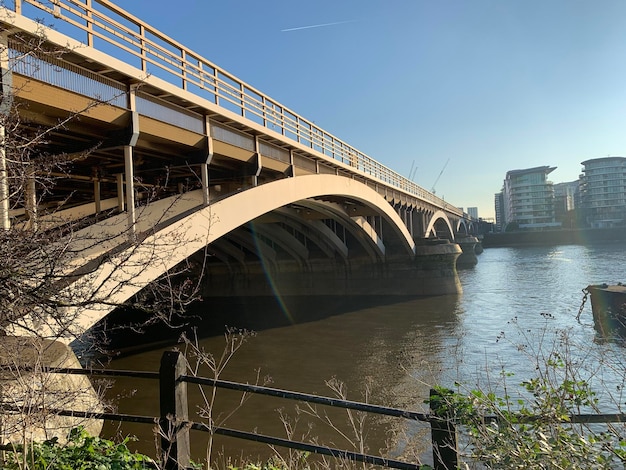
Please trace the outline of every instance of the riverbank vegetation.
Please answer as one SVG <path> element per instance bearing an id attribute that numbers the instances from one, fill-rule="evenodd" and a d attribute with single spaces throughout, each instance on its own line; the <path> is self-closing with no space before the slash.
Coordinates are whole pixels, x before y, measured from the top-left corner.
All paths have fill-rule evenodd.
<path id="1" fill-rule="evenodd" d="M 62 444 L 55 438 L 41 442 L 28 442 L 24 444 L 4 446 L 0 463 L 2 470 L 138 470 L 157 469 L 157 465 L 154 460 L 144 455 L 132 452 L 127 448 L 128 438 L 119 443 L 89 435 L 81 426 L 71 430 L 66 441 Z"/>
<path id="2" fill-rule="evenodd" d="M 603 359 L 591 355 L 585 346 L 574 342 L 567 331 L 543 332 L 546 337 L 553 335 L 548 350 L 529 348 L 527 344 L 519 344 L 519 354 L 534 366 L 535 373 L 531 376 L 520 379 L 502 369 L 496 378 L 492 376 L 480 387 L 471 387 L 457 382 L 454 390 L 436 387 L 437 394 L 429 400 L 431 407 L 437 409 L 439 414 L 457 426 L 460 459 L 464 468 L 514 469 L 606 469 L 623 468 L 626 463 L 626 429 L 622 412 L 624 384 L 606 384 L 602 377 Z M 624 364 L 613 364 L 608 367 L 624 368 Z"/>

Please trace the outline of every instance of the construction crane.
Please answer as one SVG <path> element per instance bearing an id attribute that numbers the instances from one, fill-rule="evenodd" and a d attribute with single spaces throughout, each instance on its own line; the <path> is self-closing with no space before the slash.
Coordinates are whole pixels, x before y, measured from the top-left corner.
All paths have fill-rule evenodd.
<path id="1" fill-rule="evenodd" d="M 415 160 L 413 160 L 409 174 L 408 179 L 412 181 L 417 171 L 418 167 L 415 167 Z"/>
<path id="2" fill-rule="evenodd" d="M 431 192 L 431 193 L 436 194 L 436 192 L 435 187 L 443 173 L 448 164 L 450 160 L 450 158 L 448 158 L 440 172 L 435 181 L 432 187 Z"/>

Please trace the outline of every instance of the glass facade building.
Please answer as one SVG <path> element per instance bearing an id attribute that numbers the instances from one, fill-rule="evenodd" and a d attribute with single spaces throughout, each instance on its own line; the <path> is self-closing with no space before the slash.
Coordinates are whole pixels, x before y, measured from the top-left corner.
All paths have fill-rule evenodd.
<path id="1" fill-rule="evenodd" d="M 495 194 L 494 199 L 495 212 L 496 224 L 496 231 L 501 232 L 505 227 L 504 212 L 504 208 L 503 210 L 504 204 L 503 193 L 502 191 Z"/>
<path id="2" fill-rule="evenodd" d="M 604 157 L 587 160 L 581 163 L 583 167 L 583 173 L 580 177 L 580 199 L 581 205 L 587 225 L 594 228 L 602 228 L 623 225 L 626 218 L 626 157 Z"/>
<path id="3" fill-rule="evenodd" d="M 543 166 L 520 170 L 514 170 L 507 172 L 503 187 L 500 212 L 501 217 L 500 225 L 504 230 L 509 223 L 516 223 L 522 229 L 538 228 L 560 226 L 555 220 L 554 192 L 553 183 L 547 179 L 547 175 L 556 169 L 556 167 Z"/>

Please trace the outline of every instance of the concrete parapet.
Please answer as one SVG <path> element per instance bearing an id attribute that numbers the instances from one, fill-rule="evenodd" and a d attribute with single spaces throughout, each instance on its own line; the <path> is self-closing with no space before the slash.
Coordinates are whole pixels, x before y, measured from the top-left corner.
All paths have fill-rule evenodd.
<path id="1" fill-rule="evenodd" d="M 0 338 L 0 357 L 3 367 L 0 373 L 0 399 L 5 406 L 11 407 L 17 411 L 2 411 L 0 418 L 0 437 L 3 443 L 20 443 L 31 441 L 41 441 L 55 437 L 64 442 L 72 428 L 81 424 L 90 435 L 98 435 L 102 427 L 102 420 L 57 415 L 53 412 L 60 409 L 87 412 L 103 412 L 101 401 L 87 376 L 79 375 L 48 373 L 45 368 L 81 368 L 80 364 L 70 347 L 60 342 L 36 338 L 4 336 Z"/>

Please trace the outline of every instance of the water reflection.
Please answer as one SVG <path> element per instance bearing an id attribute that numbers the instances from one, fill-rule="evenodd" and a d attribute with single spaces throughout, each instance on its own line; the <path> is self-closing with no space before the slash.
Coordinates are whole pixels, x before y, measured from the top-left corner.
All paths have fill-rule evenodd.
<path id="1" fill-rule="evenodd" d="M 619 344 L 609 343 L 595 331 L 589 301 L 583 308 L 580 323 L 576 319 L 584 297 L 582 289 L 591 283 L 617 282 L 623 275 L 626 250 L 623 244 L 607 244 L 584 247 L 575 245 L 551 247 L 496 248 L 485 251 L 476 270 L 460 273 L 464 294 L 458 332 L 449 341 L 456 341 L 459 352 L 455 360 L 463 380 L 471 384 L 496 381 L 503 370 L 515 374 L 514 385 L 536 374 L 536 357 L 566 345 L 581 374 L 592 378 L 605 398 L 604 405 L 613 410 L 619 400 L 608 395 L 622 387 L 624 379 L 623 350 Z"/>
<path id="2" fill-rule="evenodd" d="M 335 376 L 347 384 L 349 399 L 361 400 L 365 384 L 371 376 L 371 403 L 420 411 L 431 384 L 449 386 L 459 381 L 471 386 L 493 386 L 503 370 L 514 374 L 509 383 L 515 385 L 536 373 L 536 357 L 562 345 L 563 339 L 567 339 L 571 357 L 579 371 L 590 378 L 598 391 L 603 411 L 612 412 L 622 404 L 626 367 L 622 344 L 602 340 L 594 329 L 589 301 L 584 309 L 579 323 L 576 319 L 583 297 L 582 289 L 590 284 L 613 283 L 625 280 L 626 248 L 622 243 L 586 247 L 572 246 L 513 248 L 492 248 L 485 250 L 475 268 L 458 271 L 464 295 L 413 299 L 317 298 L 284 299 L 297 324 L 290 324 L 277 303 L 243 298 L 235 304 L 219 298 L 206 303 L 195 314 L 203 319 L 201 346 L 216 354 L 222 351 L 224 325 L 254 329 L 259 333 L 228 366 L 223 378 L 254 382 L 259 368 L 260 374 L 272 376 L 274 387 L 329 396 L 325 381 Z M 293 415 L 295 404 L 271 398 L 254 397 L 225 424 L 230 427 L 284 436 L 283 427 L 276 410 L 281 408 Z M 386 445 L 389 430 L 405 432 L 408 438 L 390 442 L 392 456 L 396 457 L 415 447 L 406 440 L 423 432 L 418 426 L 393 424 L 386 420 L 375 420 L 367 429 L 373 454 Z M 134 397 L 120 401 L 120 412 L 157 413 L 157 392 L 152 386 L 118 380 L 110 397 L 137 389 Z M 150 370 L 157 370 L 162 348 L 116 360 L 111 367 Z M 269 455 L 266 448 L 226 439 L 219 442 L 230 453 Z M 153 453 L 151 431 L 124 424 L 123 432 L 141 436 L 137 447 Z M 317 422 L 311 433 L 335 445 L 342 444 Z M 238 397 L 221 394 L 225 401 L 217 412 L 224 412 L 237 403 Z M 198 458 L 202 457 L 206 439 L 196 436 L 194 443 Z M 428 446 L 427 439 L 421 438 L 422 451 Z M 115 428 L 107 424 L 106 432 L 113 433 Z"/>
<path id="3" fill-rule="evenodd" d="M 431 385 L 438 383 L 446 355 L 445 342 L 456 329 L 460 296 L 444 296 L 431 298 L 407 299 L 376 299 L 375 303 L 362 299 L 337 299 L 335 304 L 329 304 L 329 299 L 314 302 L 291 299 L 291 304 L 300 303 L 297 313 L 304 322 L 293 325 L 283 325 L 280 312 L 275 310 L 264 311 L 256 302 L 254 310 L 247 308 L 218 313 L 211 309 L 214 324 L 216 319 L 227 320 L 229 326 L 256 328 L 258 333 L 236 355 L 225 370 L 223 379 L 254 383 L 258 377 L 271 376 L 273 387 L 327 396 L 333 395 L 324 382 L 335 377 L 346 384 L 349 400 L 364 401 L 367 383 L 370 403 L 419 411 Z M 256 396 L 249 399 L 223 426 L 286 437 L 277 410 L 282 408 L 289 416 L 295 417 L 295 403 L 274 398 Z M 118 379 L 109 393 L 109 397 L 126 396 L 134 389 L 133 396 L 119 401 L 119 411 L 146 414 L 158 413 L 157 391 L 150 385 Z M 388 445 L 389 429 L 404 430 L 407 424 L 372 417 L 367 430 L 369 449 L 375 453 Z M 158 370 L 162 348 L 118 359 L 111 366 L 120 369 Z M 266 447 L 220 437 L 216 445 L 229 453 L 271 455 Z M 124 424 L 121 432 L 140 436 L 137 449 L 153 453 L 151 431 L 136 425 Z M 238 405 L 240 395 L 220 390 L 220 400 L 213 414 L 223 416 Z M 316 421 L 311 434 L 328 443 L 345 447 L 338 434 Z M 210 335 L 200 340 L 199 345 L 216 355 L 220 355 L 224 345 L 223 335 Z M 198 458 L 202 458 L 207 436 L 194 435 L 192 444 Z M 203 403 L 203 397 L 195 389 L 189 393 L 193 408 Z M 335 422 L 345 422 L 344 412 L 329 412 Z M 405 449 L 401 444 L 391 443 L 398 455 Z M 104 433 L 111 434 L 117 430 L 108 423 Z M 327 313 L 344 312 L 328 316 L 320 315 L 320 309 Z M 307 427 L 301 422 L 299 432 L 307 432 Z M 263 315 L 267 315 L 269 327 L 264 327 Z M 342 302 L 349 306 L 349 312 L 342 306 Z"/>

